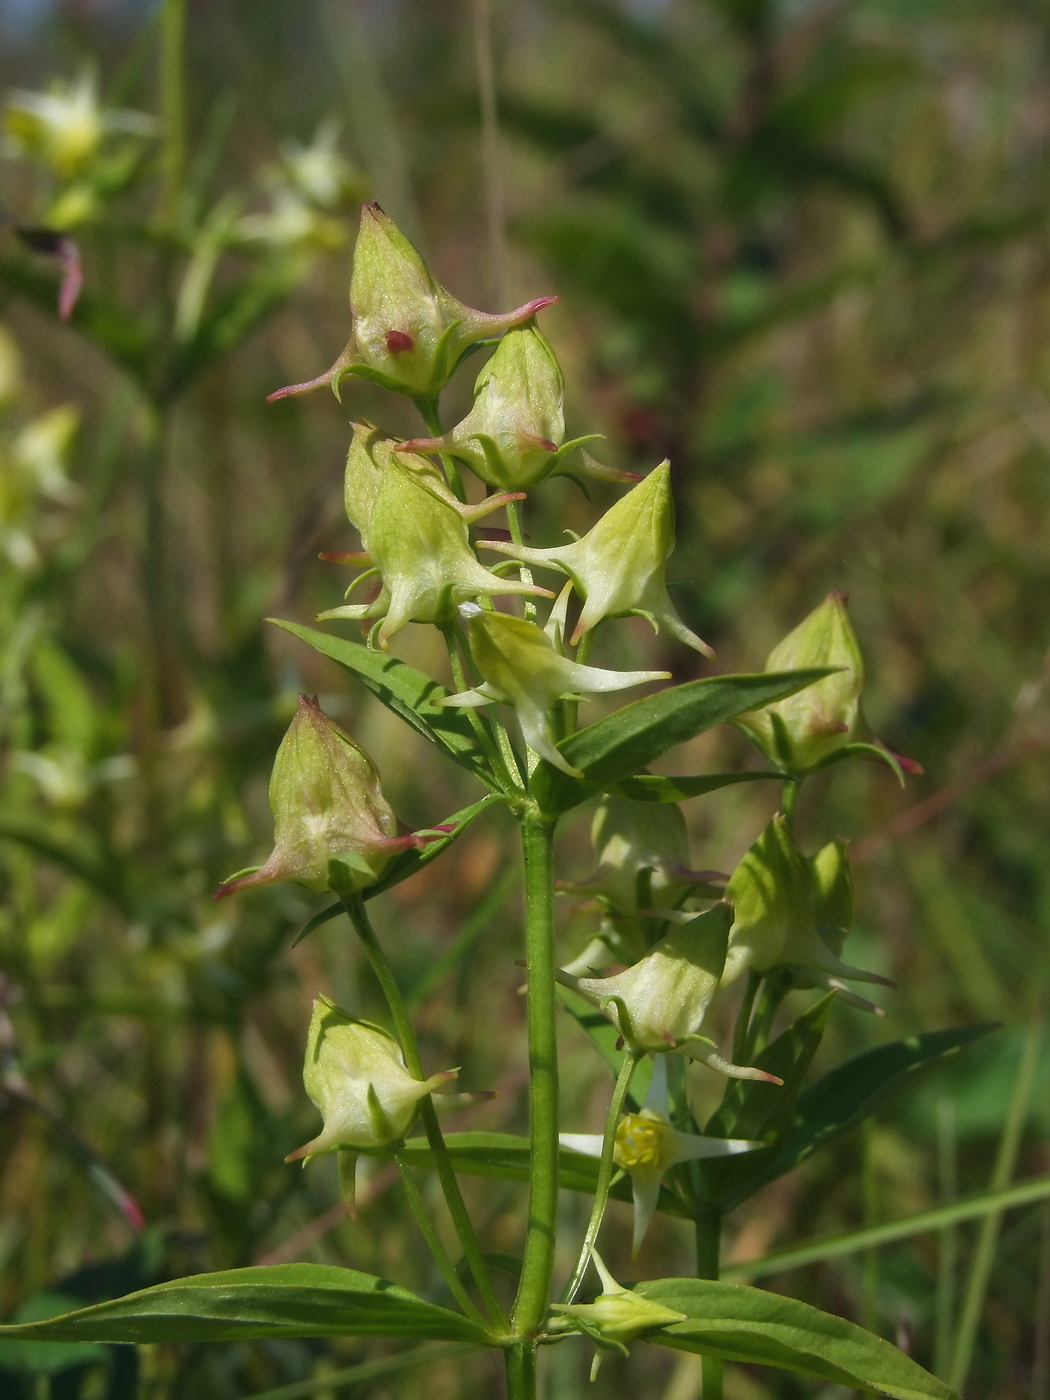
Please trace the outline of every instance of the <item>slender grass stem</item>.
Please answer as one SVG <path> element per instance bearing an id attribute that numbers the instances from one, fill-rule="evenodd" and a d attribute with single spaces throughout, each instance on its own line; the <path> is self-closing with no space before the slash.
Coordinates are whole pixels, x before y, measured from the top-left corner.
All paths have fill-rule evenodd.
<path id="1" fill-rule="evenodd" d="M 697 1277 L 706 1279 L 719 1280 L 720 1264 L 722 1221 L 722 1213 L 712 1206 L 700 1206 L 695 1217 L 695 1236 Z M 723 1400 L 723 1364 L 722 1359 L 704 1355 L 702 1359 L 702 1388 L 703 1400 Z"/>
<path id="2" fill-rule="evenodd" d="M 961 1392 L 969 1372 L 981 1316 L 994 1263 L 1002 1217 L 999 1211 L 985 1217 L 981 1225 L 961 1306 L 947 1382 L 955 1390 Z M 1022 1048 L 1016 1077 L 989 1186 L 993 1190 L 1006 1187 L 1012 1178 L 1027 1117 L 1032 1088 L 1038 1066 L 1043 1033 L 1042 1000 L 1037 995 L 1031 1021 Z"/>
<path id="3" fill-rule="evenodd" d="M 521 1276 L 512 1316 L 516 1334 L 523 1337 L 534 1336 L 542 1324 L 548 1308 L 554 1259 L 558 1209 L 558 1076 L 556 1021 L 553 884 L 553 824 L 530 812 L 521 822 L 525 870 L 530 1124 L 531 1144 L 529 1178 L 528 1228 Z"/>
<path id="4" fill-rule="evenodd" d="M 505 1328 L 508 1320 L 497 1297 L 462 1195 L 451 1158 L 430 1095 L 421 1100 L 420 1115 L 434 1159 L 442 1191 L 467 1262 L 486 1307 L 497 1324 Z M 406 1066 L 414 1077 L 422 1081 L 426 1078 L 410 1016 L 400 989 L 380 946 L 363 901 L 358 894 L 343 898 L 342 902 L 361 941 L 388 1005 L 405 1057 Z"/>
<path id="5" fill-rule="evenodd" d="M 495 61 L 490 0 L 474 0 L 474 32 L 482 127 L 482 157 L 486 202 L 486 215 L 492 288 L 495 303 L 502 308 L 507 295 L 505 210 L 501 159 Z"/>
<path id="6" fill-rule="evenodd" d="M 597 1239 L 607 1203 L 613 1172 L 616 1132 L 630 1084 L 640 1056 L 628 1052 L 624 1056 L 607 1115 L 595 1194 L 590 1217 L 576 1265 L 562 1297 L 563 1302 L 572 1303 L 590 1264 L 591 1250 Z"/>
<path id="7" fill-rule="evenodd" d="M 161 170 L 161 185 L 157 213 L 159 223 L 168 227 L 174 224 L 177 216 L 186 160 L 185 77 L 186 0 L 165 0 L 160 16 L 159 92 L 162 125 Z"/>
<path id="8" fill-rule="evenodd" d="M 948 1224 L 938 1234 L 938 1255 L 935 1306 L 934 1374 L 944 1379 L 950 1365 L 956 1294 L 956 1273 L 958 1265 L 958 1230 L 954 1224 Z M 942 1202 L 951 1201 L 958 1193 L 958 1169 L 953 1099 L 943 1098 L 937 1102 L 937 1168 L 938 1194 Z"/>

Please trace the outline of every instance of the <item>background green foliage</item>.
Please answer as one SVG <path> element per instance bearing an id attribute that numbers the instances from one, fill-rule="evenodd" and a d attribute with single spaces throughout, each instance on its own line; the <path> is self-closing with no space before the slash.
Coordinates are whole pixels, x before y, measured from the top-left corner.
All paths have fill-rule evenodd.
<path id="1" fill-rule="evenodd" d="M 54 268 L 1 229 L 0 484 L 0 886 L 0 1313 L 44 1316 L 181 1273 L 296 1257 L 389 1274 L 444 1301 L 380 1164 L 357 1224 L 347 1222 L 330 1162 L 304 1172 L 281 1159 L 315 1130 L 298 1078 L 310 997 L 318 990 L 376 1017 L 380 1000 L 342 922 L 289 946 L 323 899 L 281 887 L 214 907 L 211 889 L 268 848 L 265 777 L 299 689 L 309 689 L 375 756 L 399 816 L 426 825 L 473 800 L 477 789 L 296 639 L 259 623 L 267 613 L 309 622 L 344 586 L 317 551 L 356 548 L 341 512 L 341 469 L 351 415 L 417 432 L 412 416 L 365 386 L 267 407 L 264 393 L 326 367 L 344 342 L 351 199 L 330 212 L 336 228 L 293 250 L 225 245 L 198 326 L 177 335 L 179 291 L 234 189 L 255 213 L 270 197 L 258 172 L 333 115 L 356 182 L 420 242 L 443 281 L 470 304 L 496 308 L 487 263 L 472 8 L 465 3 L 224 2 L 189 6 L 184 65 L 158 62 L 165 21 L 128 5 L 4 7 L 3 87 L 41 87 L 95 62 L 108 100 L 167 118 L 132 187 L 80 230 L 87 290 L 69 328 L 56 321 Z M 884 1022 L 837 1008 L 816 1067 L 905 1034 L 993 1018 L 1005 1027 L 732 1216 L 729 1261 L 916 1210 L 989 1183 L 1028 1025 L 1038 1020 L 1050 900 L 1045 757 L 1050 504 L 1049 9 L 1039 0 L 779 0 L 500 0 L 494 6 L 509 233 L 508 306 L 550 290 L 564 298 L 543 322 L 568 372 L 570 432 L 604 431 L 603 459 L 643 470 L 670 455 L 679 509 L 675 607 L 719 652 L 719 670 L 751 670 L 831 586 L 846 590 L 870 668 L 866 705 L 876 733 L 926 766 L 902 796 L 886 769 L 848 764 L 809 783 L 799 816 L 807 843 L 854 836 L 860 919 L 846 956 L 899 979 Z M 523 1130 L 518 906 L 507 823 L 498 813 L 473 827 L 452 856 L 376 901 L 373 912 L 420 1014 L 427 1065 L 462 1064 L 464 1085 L 503 1091 L 455 1126 Z M 0 1357 L 0 1384 L 25 1397 L 233 1397 L 326 1375 L 384 1350 L 319 1341 L 272 1343 Z M 973 1225 L 763 1280 L 904 1342 L 941 1374 L 972 1261 Z M 1004 1217 L 967 1393 L 1045 1396 L 1050 1378 L 1050 1217 L 1031 1206 Z M 689 803 L 693 866 L 730 869 L 770 816 L 776 791 L 750 782 Z M 608 1360 L 592 1393 L 692 1400 L 700 1364 L 639 1347 L 630 1361 Z M 611 1082 L 583 1039 L 565 1024 L 566 1129 L 596 1129 Z M 659 1216 L 632 1274 L 628 1207 L 615 1203 L 618 1278 L 688 1272 L 685 1226 Z M 711 670 L 638 622 L 600 639 L 597 665 L 668 665 L 680 681 Z M 399 1395 L 475 1396 L 493 1385 L 493 1360 L 456 1357 L 394 1381 Z M 1014 1175 L 1045 1172 L 1050 1046 L 1039 1056 Z M 38 172 L 12 157 L 0 166 L 3 205 L 16 223 L 41 223 L 49 197 Z M 486 1233 L 513 1247 L 523 1197 L 514 1182 L 470 1182 Z M 677 773 L 756 766 L 742 735 L 717 731 L 665 765 Z M 548 545 L 592 512 L 568 481 L 538 496 L 532 542 Z M 726 1376 L 730 1400 L 801 1394 L 791 1376 L 739 1367 Z M 550 1395 L 583 1395 L 582 1348 L 559 1347 L 551 1358 Z M 408 628 L 394 651 L 444 679 L 436 637 Z M 36 470 L 25 433 L 53 412 L 49 450 L 69 483 Z M 584 816 L 568 829 L 563 876 L 586 877 L 590 858 Z M 594 918 L 565 900 L 565 955 L 583 946 Z M 468 400 L 470 368 L 450 395 L 449 422 Z M 134 1230 L 120 1184 L 138 1200 L 149 1229 Z M 571 1199 L 565 1217 L 580 1227 L 586 1201 Z"/>

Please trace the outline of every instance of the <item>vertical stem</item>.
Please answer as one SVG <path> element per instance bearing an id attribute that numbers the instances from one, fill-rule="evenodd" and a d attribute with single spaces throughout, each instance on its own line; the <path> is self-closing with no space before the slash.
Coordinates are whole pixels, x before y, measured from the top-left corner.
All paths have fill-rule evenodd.
<path id="1" fill-rule="evenodd" d="M 482 160 L 486 199 L 486 213 L 492 292 L 496 306 L 503 307 L 507 294 L 505 211 L 499 131 L 495 65 L 490 0 L 474 0 L 474 30 L 482 129 Z"/>
<path id="2" fill-rule="evenodd" d="M 733 1051 L 733 1061 L 739 1065 L 746 1064 L 749 1051 L 749 1035 L 752 1013 L 757 993 L 763 977 L 752 969 L 748 969 L 747 985 L 734 1030 Z"/>
<path id="3" fill-rule="evenodd" d="M 520 1282 L 512 1316 L 517 1335 L 535 1334 L 547 1313 L 553 1268 L 558 1208 L 558 1096 L 553 899 L 553 824 L 531 812 L 522 819 L 522 836 L 525 870 L 530 1129 L 531 1138 L 528 1230 Z"/>
<path id="4" fill-rule="evenodd" d="M 510 532 L 513 542 L 520 545 L 525 544 L 519 502 L 514 501 L 508 503 L 505 508 Z M 527 621 L 535 621 L 537 614 L 537 607 L 530 597 L 524 596 L 524 615 Z M 522 584 L 532 585 L 534 580 L 531 569 L 522 563 L 519 567 L 519 577 Z"/>
<path id="5" fill-rule="evenodd" d="M 960 1393 L 969 1373 L 976 1337 L 994 1262 L 1003 1212 L 987 1215 L 982 1221 L 961 1308 L 947 1384 Z M 1012 1178 L 1027 1116 L 1031 1091 L 1038 1063 L 1043 1031 L 1042 998 L 1037 992 L 1032 1009 L 1032 1018 L 1022 1049 L 1016 1078 L 989 1185 L 990 1190 L 1000 1189 L 1008 1185 Z"/>
<path id="6" fill-rule="evenodd" d="M 719 1279 L 722 1218 L 721 1213 L 715 1206 L 699 1205 L 695 1219 L 695 1231 L 697 1274 L 699 1278 L 715 1280 Z M 703 1400 L 723 1400 L 723 1363 L 721 1359 L 704 1355 L 702 1359 L 702 1390 Z"/>
<path id="7" fill-rule="evenodd" d="M 175 222 L 182 182 L 186 151 L 185 110 L 185 0 L 165 0 L 160 17 L 159 99 L 163 134 L 161 157 L 161 188 L 157 213 L 159 223 L 169 226 Z"/>
<path id="8" fill-rule="evenodd" d="M 437 397 L 414 400 L 418 409 L 432 437 L 444 437 L 444 432 Z M 453 492 L 460 501 L 465 502 L 466 496 L 461 475 L 453 457 L 446 453 L 440 453 L 440 459 Z"/>
<path id="9" fill-rule="evenodd" d="M 934 1374 L 943 1379 L 949 1369 L 955 1306 L 956 1271 L 958 1262 L 958 1232 L 956 1226 L 948 1226 L 938 1233 L 938 1260 L 935 1305 Z M 937 1104 L 937 1161 L 938 1195 L 942 1202 L 951 1202 L 958 1194 L 958 1170 L 954 1116 L 954 1102 L 949 1098 L 941 1098 Z"/>
<path id="10" fill-rule="evenodd" d="M 446 1284 L 464 1312 L 474 1320 L 484 1326 L 485 1319 L 461 1283 L 451 1260 L 429 1216 L 417 1186 L 411 1177 L 401 1149 L 404 1145 L 400 1144 L 393 1149 L 394 1159 L 400 1169 L 402 1181 L 409 1204 L 416 1222 Z"/>
<path id="11" fill-rule="evenodd" d="M 420 1115 L 434 1159 L 442 1191 L 466 1259 L 483 1300 L 493 1319 L 501 1326 L 506 1326 L 506 1317 L 496 1295 L 459 1187 L 458 1180 L 440 1127 L 432 1100 L 428 1094 L 420 1103 Z M 343 897 L 342 902 L 361 941 L 388 1005 L 405 1057 L 406 1066 L 413 1077 L 421 1081 L 426 1078 L 410 1016 L 399 987 L 379 944 L 361 896 Z"/>
<path id="12" fill-rule="evenodd" d="M 789 831 L 793 833 L 795 812 L 799 792 L 801 784 L 796 779 L 786 779 L 783 788 L 782 812 L 786 820 Z"/>
<path id="13" fill-rule="evenodd" d="M 536 1400 L 536 1344 L 530 1341 L 521 1343 L 507 1349 L 505 1355 L 508 1400 Z"/>
<path id="14" fill-rule="evenodd" d="M 640 1056 L 628 1051 L 624 1057 L 610 1103 L 605 1125 L 602 1150 L 592 1211 L 576 1266 L 563 1295 L 563 1302 L 571 1304 L 590 1264 L 591 1250 L 597 1238 L 607 1202 L 612 1176 L 616 1131 L 630 1084 Z"/>

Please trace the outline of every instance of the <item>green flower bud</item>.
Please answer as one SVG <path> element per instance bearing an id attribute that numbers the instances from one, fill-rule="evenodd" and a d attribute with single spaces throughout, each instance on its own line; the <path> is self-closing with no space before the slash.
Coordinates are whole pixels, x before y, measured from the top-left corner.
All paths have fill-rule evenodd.
<path id="1" fill-rule="evenodd" d="M 414 439 L 403 448 L 428 453 L 449 452 L 464 460 L 484 482 L 507 491 L 532 487 L 550 475 L 559 463 L 564 435 L 563 398 L 565 382 L 553 350 L 535 325 L 530 324 L 508 331 L 476 380 L 474 406 L 466 418 L 444 437 Z"/>
<path id="2" fill-rule="evenodd" d="M 366 377 L 392 390 L 420 400 L 436 397 L 471 346 L 529 320 L 538 311 L 558 298 L 540 297 L 506 314 L 486 314 L 464 306 L 435 280 L 417 250 L 377 204 L 364 205 L 354 255 L 350 291 L 352 330 L 350 341 L 330 369 L 314 380 L 283 388 L 269 396 L 270 401 L 307 392 L 329 383 L 337 391 L 342 377 Z"/>
<path id="3" fill-rule="evenodd" d="M 854 892 L 848 853 L 849 841 L 837 837 L 808 859 L 812 880 L 812 906 L 818 934 L 836 956 L 840 956 L 846 935 L 852 926 L 854 910 Z"/>
<path id="4" fill-rule="evenodd" d="M 723 978 L 727 984 L 747 968 L 763 975 L 779 965 L 802 969 L 810 984 L 840 989 L 842 979 L 871 982 L 893 987 L 893 983 L 884 977 L 845 965 L 819 936 L 814 911 L 816 900 L 812 870 L 791 836 L 785 817 L 776 815 L 745 855 L 730 880 L 725 897 L 734 903 L 734 916 Z"/>
<path id="5" fill-rule="evenodd" d="M 306 1092 L 323 1117 L 323 1129 L 318 1136 L 288 1156 L 288 1162 L 335 1151 L 376 1150 L 401 1142 L 417 1117 L 420 1100 L 459 1074 L 456 1069 L 438 1073 L 421 1083 L 408 1072 L 399 1043 L 381 1027 L 353 1017 L 321 995 L 314 1000 L 303 1075 Z"/>
<path id="6" fill-rule="evenodd" d="M 725 963 L 731 916 L 730 908 L 723 903 L 667 933 L 642 960 L 624 971 L 605 978 L 578 978 L 560 969 L 558 979 L 593 1003 L 613 1021 L 627 1046 L 636 1054 L 678 1051 L 733 1077 L 780 1081 L 758 1069 L 732 1065 L 719 1055 L 713 1042 L 698 1033 L 718 989 Z"/>
<path id="7" fill-rule="evenodd" d="M 584 604 L 570 643 L 574 645 L 604 618 L 634 615 L 646 617 L 658 633 L 661 624 L 678 639 L 709 657 L 715 655 L 709 646 L 683 624 L 671 604 L 665 581 L 665 562 L 674 548 L 674 523 L 669 464 L 665 461 L 612 506 L 584 537 L 565 545 L 542 550 L 505 542 L 486 542 L 485 547 L 501 551 L 535 566 L 556 568 L 569 575 Z"/>
<path id="8" fill-rule="evenodd" d="M 608 794 L 602 796 L 592 820 L 591 838 L 598 864 L 595 874 L 583 882 L 558 881 L 558 888 L 568 893 L 595 897 L 611 910 L 624 916 L 663 908 L 675 909 L 697 885 L 721 878 L 716 871 L 690 871 L 686 822 L 679 805 L 671 803 L 658 804 L 640 803 Z"/>
<path id="9" fill-rule="evenodd" d="M 814 667 L 839 667 L 838 672 L 785 699 L 738 717 L 733 721 L 749 735 L 764 755 L 787 772 L 803 774 L 853 754 L 885 762 L 903 782 L 903 770 L 921 774 L 921 764 L 891 752 L 871 734 L 862 710 L 860 698 L 864 682 L 864 668 L 857 637 L 847 614 L 845 594 L 834 591 L 771 651 L 765 663 L 766 672 Z"/>
<path id="10" fill-rule="evenodd" d="M 480 564 L 471 548 L 465 515 L 426 459 L 398 453 L 381 444 L 385 460 L 361 536 L 366 550 L 384 585 L 380 597 L 370 604 L 340 606 L 320 614 L 320 619 L 384 618 L 378 632 L 379 647 L 386 649 L 392 636 L 409 622 L 442 624 L 452 620 L 461 604 L 485 595 L 528 594 L 551 597 L 548 590 L 495 575 Z M 474 515 L 500 507 L 506 497 L 488 497 L 481 507 L 465 513 Z M 374 477 L 361 475 L 370 494 Z M 424 471 L 413 469 L 421 461 Z"/>
<path id="11" fill-rule="evenodd" d="M 591 1255 L 602 1281 L 603 1289 L 592 1304 L 552 1304 L 551 1309 L 562 1316 L 551 1321 L 548 1328 L 552 1333 L 573 1330 L 573 1320 L 599 1343 L 611 1343 L 616 1350 L 622 1349 L 624 1344 L 655 1328 L 687 1320 L 684 1314 L 667 1308 L 623 1287 L 611 1275 L 596 1251 L 592 1248 Z M 591 1375 L 593 1381 L 597 1368 L 597 1357 Z"/>
<path id="12" fill-rule="evenodd" d="M 369 758 L 340 727 L 323 714 L 315 697 L 300 695 L 298 710 L 279 748 L 270 779 L 269 798 L 275 829 L 275 850 L 262 867 L 223 883 L 214 898 L 288 879 L 315 889 L 334 889 L 344 894 L 376 884 L 394 853 L 424 843 L 418 835 L 397 836 L 397 820 L 382 794 L 378 772 Z"/>
<path id="13" fill-rule="evenodd" d="M 555 648 L 551 639 L 537 625 L 503 613 L 478 611 L 470 620 L 470 643 L 474 660 L 484 682 L 476 689 L 444 698 L 440 703 L 447 706 L 480 706 L 496 701 L 514 705 L 527 745 L 543 758 L 570 776 L 583 776 L 571 767 L 556 747 L 547 729 L 547 713 L 559 698 L 568 694 L 612 692 L 647 682 L 669 678 L 669 673 L 652 671 L 619 672 L 582 665 L 565 659 Z"/>

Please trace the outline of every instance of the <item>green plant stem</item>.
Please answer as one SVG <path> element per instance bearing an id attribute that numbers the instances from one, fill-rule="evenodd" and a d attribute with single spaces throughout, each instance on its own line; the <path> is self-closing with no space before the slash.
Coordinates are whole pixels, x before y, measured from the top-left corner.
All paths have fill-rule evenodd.
<path id="1" fill-rule="evenodd" d="M 185 45 L 186 11 L 185 0 L 165 0 L 160 15 L 159 99 L 163 136 L 160 160 L 161 185 L 157 214 L 161 226 L 170 227 L 175 223 L 183 179 L 186 155 L 185 90 Z"/>
<path id="2" fill-rule="evenodd" d="M 720 1259 L 722 1220 L 721 1214 L 716 1207 L 701 1205 L 695 1217 L 695 1234 L 697 1277 L 704 1279 L 718 1280 L 720 1272 Z M 702 1359 L 702 1388 L 703 1400 L 723 1400 L 723 1364 L 722 1359 L 704 1355 Z"/>
<path id="3" fill-rule="evenodd" d="M 793 835 L 795 813 L 799 791 L 801 783 L 793 779 L 789 779 L 784 782 L 782 797 L 782 812 L 785 818 L 789 830 Z"/>
<path id="4" fill-rule="evenodd" d="M 555 982 L 553 873 L 553 824 L 530 812 L 522 820 L 522 838 L 525 867 L 525 890 L 530 1131 L 528 1228 L 521 1277 L 512 1315 L 516 1335 L 534 1339 L 547 1313 L 553 1269 L 558 1209 L 558 1077 Z"/>
<path id="5" fill-rule="evenodd" d="M 524 792 L 521 766 L 498 708 L 492 710 L 490 723 L 497 739 L 498 746 L 511 781 L 510 791 Z M 475 684 L 478 678 L 470 652 L 468 641 L 461 626 L 457 622 L 455 629 L 462 655 L 470 667 Z M 482 595 L 478 602 L 493 610 L 492 599 Z"/>
<path id="6" fill-rule="evenodd" d="M 573 1301 L 590 1264 L 592 1248 L 596 1241 L 607 1203 L 613 1172 L 616 1131 L 633 1075 L 640 1057 L 628 1051 L 624 1056 L 611 1100 L 606 1120 L 594 1200 L 589 1221 L 575 1268 L 563 1294 L 562 1301 L 569 1304 Z"/>
<path id="7" fill-rule="evenodd" d="M 495 778 L 506 793 L 523 792 L 519 781 L 515 781 L 514 774 L 518 773 L 517 764 L 508 769 L 508 759 L 502 743 L 498 746 L 494 743 L 490 728 L 475 708 L 467 707 L 465 713 L 477 740 L 488 760 Z M 458 692 L 464 692 L 472 687 L 464 669 L 457 644 L 457 630 L 453 622 L 438 625 L 446 642 L 454 683 Z M 503 730 L 503 735 L 509 746 L 509 739 Z"/>
<path id="8" fill-rule="evenodd" d="M 508 502 L 505 509 L 512 541 L 520 546 L 525 544 L 519 501 Z M 524 614 L 526 620 L 535 622 L 537 615 L 537 607 L 530 597 L 525 596 L 523 600 Z M 520 581 L 524 584 L 531 586 L 535 580 L 532 571 L 526 564 L 521 564 L 518 571 Z"/>
<path id="9" fill-rule="evenodd" d="M 507 1349 L 505 1355 L 508 1400 L 535 1400 L 536 1392 L 536 1350 L 535 1343 L 518 1343 Z"/>
<path id="10" fill-rule="evenodd" d="M 961 1306 L 947 1383 L 960 1393 L 969 1373 L 978 1328 L 994 1263 L 1002 1217 L 1001 1211 L 986 1215 L 980 1229 Z M 1013 1177 L 1038 1063 L 1043 1033 L 1041 998 L 1037 995 L 1030 1024 L 1022 1048 L 1016 1077 L 989 1186 L 993 1190 L 1005 1188 Z"/>
<path id="11" fill-rule="evenodd" d="M 777 1012 L 791 985 L 791 973 L 785 969 L 779 969 L 764 977 L 748 1033 L 745 1063 L 764 1049 L 768 1041 Z"/>
<path id="12" fill-rule="evenodd" d="M 444 430 L 440 415 L 438 399 L 434 397 L 414 400 L 432 437 L 444 437 Z M 450 454 L 440 453 L 440 459 L 453 492 L 460 501 L 466 502 L 466 494 L 461 474 L 455 460 Z"/>
<path id="13" fill-rule="evenodd" d="M 417 1224 L 447 1286 L 465 1313 L 482 1326 L 486 1326 L 486 1320 L 460 1281 L 454 1265 L 438 1235 L 417 1187 L 412 1177 L 399 1145 L 393 1149 L 393 1157 L 399 1168 L 407 1199 Z"/>
<path id="14" fill-rule="evenodd" d="M 494 1322 L 503 1327 L 507 1326 L 507 1319 L 493 1288 L 491 1278 L 465 1205 L 453 1165 L 437 1117 L 432 1098 L 428 1095 L 420 1103 L 420 1116 L 432 1152 L 445 1200 L 467 1262 L 481 1296 Z M 410 1016 L 400 989 L 378 942 L 361 895 L 352 895 L 341 900 L 362 943 L 390 1010 L 409 1072 L 421 1082 L 426 1078 Z"/>
<path id="15" fill-rule="evenodd" d="M 762 981 L 762 975 L 748 968 L 747 985 L 735 1025 L 733 1045 L 733 1058 L 735 1064 L 744 1064 L 749 1051 L 749 1034 L 752 1014 L 756 996 Z"/>

